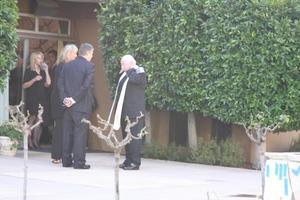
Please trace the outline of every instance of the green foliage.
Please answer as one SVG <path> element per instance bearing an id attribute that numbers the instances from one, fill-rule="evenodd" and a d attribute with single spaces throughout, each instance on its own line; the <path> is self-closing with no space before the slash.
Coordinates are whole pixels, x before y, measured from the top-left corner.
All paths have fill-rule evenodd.
<path id="1" fill-rule="evenodd" d="M 191 150 L 189 148 L 181 146 L 176 146 L 175 144 L 171 144 L 167 149 L 166 147 L 167 159 L 167 160 L 178 161 L 186 162 L 190 162 L 191 158 Z"/>
<path id="2" fill-rule="evenodd" d="M 219 161 L 221 157 L 221 149 L 220 147 L 215 140 L 204 141 L 203 139 L 199 138 L 197 143 L 197 147 L 192 153 L 192 160 L 193 160 L 197 163 L 215 165 L 219 164 Z"/>
<path id="3" fill-rule="evenodd" d="M 148 158 L 153 158 L 158 159 L 167 160 L 167 158 L 166 147 L 163 146 L 156 143 L 150 143 L 152 144 L 148 144 L 144 146 L 143 153 L 143 157 Z"/>
<path id="4" fill-rule="evenodd" d="M 202 24 L 205 18 L 203 14 L 203 4 L 199 1 L 195 1 L 189 0 L 185 1 L 175 0 L 167 0 L 165 1 L 156 1 L 148 11 L 152 17 L 147 17 L 145 30 L 147 33 L 147 41 L 148 45 L 143 49 L 149 59 L 145 62 L 149 76 L 149 83 L 147 89 L 148 104 L 153 107 L 161 109 L 174 110 L 181 112 L 188 112 L 197 110 L 201 110 L 202 89 L 200 88 L 203 77 L 199 70 L 203 63 L 201 57 L 201 48 L 203 48 L 200 37 Z"/>
<path id="5" fill-rule="evenodd" d="M 299 127 L 300 117 L 300 100 L 300 72 L 299 68 L 300 60 L 300 36 L 299 15 L 300 17 L 299 1 L 281 1 L 280 6 L 275 6 L 265 1 L 253 3 L 252 1 L 236 0 L 225 1 L 213 0 L 209 0 L 205 7 L 205 12 L 209 17 L 205 23 L 203 35 L 203 40 L 205 48 L 205 64 L 201 69 L 206 76 L 203 87 L 205 88 L 204 93 L 206 106 L 204 110 L 205 114 L 215 116 L 223 121 L 248 124 L 257 123 L 264 127 L 278 122 L 282 114 L 289 116 L 290 120 L 290 127 L 296 128 Z"/>
<path id="6" fill-rule="evenodd" d="M 104 59 L 105 69 L 111 85 L 115 88 L 115 79 L 117 75 L 120 70 L 120 66 L 119 62 L 121 57 L 126 54 L 130 54 L 134 56 L 137 60 L 139 65 L 144 67 L 143 52 L 139 47 L 140 43 L 144 42 L 143 17 L 146 4 L 147 0 L 133 0 L 129 1 L 117 0 L 111 0 L 99 5 L 101 8 L 99 11 L 97 18 L 101 26 L 100 31 L 99 43 L 102 48 L 102 51 Z"/>
<path id="7" fill-rule="evenodd" d="M 0 89 L 3 89 L 5 85 L 5 82 L 8 76 L 9 70 L 15 65 L 16 57 L 16 52 L 15 52 L 17 45 L 17 37 L 16 28 L 18 15 L 18 11 L 16 3 L 18 1 L 10 0 L 1 0 L 0 3 Z"/>
<path id="8" fill-rule="evenodd" d="M 167 0 L 163 1 L 137 0 L 128 1 L 116 0 L 110 0 L 103 4 L 98 14 L 98 19 L 101 24 L 100 37 L 99 43 L 103 50 L 106 71 L 112 86 L 119 69 L 118 59 L 125 54 L 134 54 L 139 64 L 145 67 L 148 76 L 147 99 L 148 106 L 160 109 L 181 111 L 185 112 L 198 111 L 207 116 L 215 117 L 225 122 L 249 124 L 258 124 L 265 126 L 278 123 L 282 115 L 288 116 L 289 120 L 285 128 L 295 129 L 300 127 L 300 47 L 300 26 L 299 22 L 300 14 L 300 1 L 292 0 L 255 0 L 251 1 L 239 0 Z"/>
<path id="9" fill-rule="evenodd" d="M 176 161 L 198 163 L 212 165 L 219 165 L 224 166 L 239 167 L 243 166 L 245 161 L 244 157 L 243 150 L 239 145 L 235 143 L 231 140 L 227 140 L 219 144 L 214 140 L 205 141 L 199 137 L 198 141 L 198 145 L 196 149 L 192 149 L 187 147 L 177 146 L 173 144 L 169 146 L 163 146 L 155 143 L 149 144 L 144 146 L 143 155 L 146 158 L 151 158 Z"/>
<path id="10" fill-rule="evenodd" d="M 147 99 L 147 104 L 151 107 L 170 110 L 185 111 L 192 111 L 198 109 L 201 96 L 200 90 L 198 88 L 202 79 L 198 76 L 199 66 L 201 63 L 200 55 L 201 43 L 198 37 L 201 31 L 202 15 L 201 17 L 202 4 L 198 1 L 194 1 L 190 0 L 186 1 L 173 0 L 157 1 L 135 0 L 126 2 L 121 0 L 111 0 L 103 4 L 98 15 L 98 19 L 101 25 L 100 36 L 100 46 L 102 47 L 106 71 L 108 75 L 111 85 L 115 87 L 115 77 L 119 70 L 119 65 L 118 61 L 121 56 L 125 54 L 133 54 L 136 58 L 139 65 L 145 67 L 148 76 Z"/>
<path id="11" fill-rule="evenodd" d="M 240 146 L 239 144 L 233 142 L 232 140 L 228 139 L 220 143 L 221 152 L 220 161 L 219 161 L 221 166 L 225 166 L 240 167 L 244 165 L 245 161 L 243 150 Z"/>
<path id="12" fill-rule="evenodd" d="M 234 142 L 230 139 L 228 139 L 219 143 L 218 144 L 216 140 L 211 140 L 205 141 L 199 137 L 196 149 L 192 150 L 192 162 L 214 165 L 228 166 L 235 167 L 240 167 L 244 165 L 245 161 L 243 150 L 238 144 Z"/>
<path id="13" fill-rule="evenodd" d="M 189 148 L 180 146 L 176 146 L 173 144 L 172 144 L 169 146 L 163 146 L 155 143 L 151 143 L 153 144 L 145 145 L 143 152 L 143 156 L 146 158 L 153 158 L 165 160 L 180 161 L 185 162 L 189 162 L 190 160 L 191 151 Z"/>
<path id="14" fill-rule="evenodd" d="M 4 123 L 0 125 L 0 136 L 5 136 L 10 138 L 11 140 L 16 142 L 15 144 L 14 142 L 13 148 L 17 147 L 18 142 L 22 141 L 23 135 L 20 131 L 16 130 L 14 126 L 12 124 L 6 123 Z"/>
<path id="15" fill-rule="evenodd" d="M 291 152 L 300 152 L 300 135 L 297 139 L 293 140 L 291 146 L 289 150 Z"/>

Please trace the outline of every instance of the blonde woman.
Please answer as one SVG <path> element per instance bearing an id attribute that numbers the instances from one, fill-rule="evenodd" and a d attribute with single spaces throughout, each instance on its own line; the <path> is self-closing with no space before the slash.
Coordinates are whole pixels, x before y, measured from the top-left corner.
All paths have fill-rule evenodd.
<path id="1" fill-rule="evenodd" d="M 44 62 L 44 55 L 40 52 L 33 52 L 30 57 L 30 66 L 26 70 L 24 74 L 24 78 L 22 87 L 25 89 L 25 110 L 29 112 L 30 116 L 29 123 L 34 123 L 37 119 L 38 107 L 40 103 L 44 108 L 43 121 L 46 121 L 47 111 L 45 108 L 47 108 L 46 102 L 46 97 L 45 88 L 50 86 L 51 80 L 48 71 L 48 66 Z M 39 142 L 42 131 L 41 124 L 33 130 L 31 134 L 28 142 L 29 148 L 39 148 Z"/>
<path id="2" fill-rule="evenodd" d="M 51 114 L 54 121 L 54 125 L 52 141 L 52 148 L 51 153 L 52 163 L 57 164 L 61 163 L 62 153 L 62 142 L 63 122 L 63 104 L 60 100 L 59 98 L 59 94 L 57 85 L 57 81 L 60 74 L 62 70 L 64 64 L 68 63 L 70 61 L 74 60 L 77 56 L 78 48 L 73 44 L 67 44 L 63 49 L 56 64 L 53 68 L 53 80 L 51 96 Z"/>

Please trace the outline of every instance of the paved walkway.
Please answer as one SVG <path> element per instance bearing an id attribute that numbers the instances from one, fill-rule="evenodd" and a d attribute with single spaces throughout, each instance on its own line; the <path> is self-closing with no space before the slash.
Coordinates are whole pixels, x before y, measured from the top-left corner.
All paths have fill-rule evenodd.
<path id="1" fill-rule="evenodd" d="M 143 159 L 141 167 L 139 171 L 120 171 L 120 200 L 230 200 L 257 200 L 256 195 L 260 193 L 260 171 L 244 169 L 213 166 L 147 159 Z M 89 170 L 76 170 L 72 168 L 64 168 L 59 165 L 52 164 L 50 161 L 50 154 L 43 152 L 31 152 L 29 154 L 29 168 L 28 195 L 27 200 L 115 200 L 114 195 L 114 161 L 113 154 L 107 153 L 87 153 L 87 162 L 93 167 Z M 23 167 L 22 150 L 14 157 L 0 156 L 0 200 L 22 200 L 23 184 Z"/>

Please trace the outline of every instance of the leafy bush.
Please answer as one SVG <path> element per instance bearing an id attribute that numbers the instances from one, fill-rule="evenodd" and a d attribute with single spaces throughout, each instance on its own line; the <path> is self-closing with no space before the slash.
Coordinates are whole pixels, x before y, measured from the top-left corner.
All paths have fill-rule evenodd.
<path id="1" fill-rule="evenodd" d="M 201 87 L 205 89 L 203 93 L 207 106 L 203 111 L 205 115 L 215 116 L 222 121 L 237 123 L 251 123 L 256 122 L 256 115 L 261 114 L 262 118 L 257 122 L 263 126 L 268 126 L 271 124 L 276 124 L 281 115 L 289 115 L 291 119 L 287 128 L 295 128 L 300 127 L 300 92 L 300 83 L 299 79 L 300 73 L 300 50 L 299 46 L 300 40 L 300 1 L 288 0 L 265 0 L 261 1 L 229 0 L 209 0 L 205 6 L 205 14 L 209 17 L 205 22 L 202 40 L 204 47 L 204 59 L 205 65 L 201 66 L 201 70 L 206 76 Z"/>
<path id="2" fill-rule="evenodd" d="M 290 116 L 289 129 L 300 127 L 300 92 L 299 70 L 300 62 L 300 22 L 300 1 L 290 0 L 265 0 L 261 1 L 229 0 L 170 0 L 160 1 L 138 0 L 127 1 L 119 0 L 111 0 L 104 2 L 97 16 L 101 25 L 99 41 L 104 54 L 105 67 L 110 81 L 114 83 L 115 77 L 119 70 L 118 61 L 122 54 L 132 53 L 145 68 L 148 76 L 147 99 L 148 106 L 160 109 L 182 111 L 186 112 L 199 111 L 205 115 L 215 117 L 225 122 L 240 123 L 251 123 L 260 112 L 264 120 L 258 122 L 265 127 L 278 122 L 278 118 L 284 114 Z"/>
<path id="3" fill-rule="evenodd" d="M 99 41 L 103 54 L 106 72 L 112 86 L 115 86 L 115 77 L 119 70 L 119 60 L 121 55 L 128 54 L 133 54 L 136 58 L 139 65 L 144 66 L 148 76 L 148 84 L 146 92 L 148 106 L 163 109 L 174 109 L 178 111 L 194 110 L 198 107 L 201 88 L 199 85 L 202 79 L 199 76 L 199 65 L 201 65 L 201 42 L 199 38 L 201 34 L 201 26 L 204 16 L 202 10 L 203 7 L 201 1 L 188 0 L 184 1 L 165 0 L 161 1 L 137 0 L 126 1 L 120 0 L 110 0 L 102 4 L 98 14 L 98 20 L 101 26 Z"/>
<path id="4" fill-rule="evenodd" d="M 226 141 L 221 142 L 220 146 L 221 148 L 220 165 L 225 166 L 240 167 L 244 165 L 245 161 L 243 151 L 240 145 L 236 143 L 235 143 L 230 139 L 224 140 Z"/>
<path id="5" fill-rule="evenodd" d="M 201 137 L 198 140 L 198 145 L 196 149 L 192 149 L 187 147 L 177 146 L 173 144 L 169 146 L 163 146 L 155 143 L 149 144 L 144 146 L 144 150 L 143 154 L 145 158 L 151 158 L 176 161 L 198 163 L 212 165 L 218 165 L 235 167 L 239 167 L 243 166 L 245 161 L 243 152 L 242 148 L 231 140 L 222 141 L 219 145 L 216 140 L 212 140 L 204 141 Z"/>
<path id="6" fill-rule="evenodd" d="M 181 146 L 176 146 L 175 144 L 171 144 L 168 148 L 166 148 L 167 155 L 167 159 L 170 160 L 174 161 L 189 162 L 191 161 L 191 152 L 190 148 Z"/>
<path id="7" fill-rule="evenodd" d="M 229 139 L 222 141 L 219 144 L 215 139 L 211 140 L 205 141 L 199 137 L 198 141 L 197 148 L 193 150 L 192 151 L 192 162 L 200 163 L 202 164 L 219 165 L 223 166 L 240 167 L 244 165 L 245 160 L 243 152 L 243 150 L 240 146 L 240 145 L 236 143 Z"/>
<path id="8" fill-rule="evenodd" d="M 99 38 L 99 42 L 102 49 L 103 54 L 105 71 L 108 77 L 110 84 L 113 89 L 116 85 L 115 78 L 118 73 L 120 69 L 119 63 L 121 56 L 126 54 L 130 54 L 137 58 L 138 65 L 144 66 L 142 61 L 143 55 L 143 47 L 139 46 L 142 43 L 146 44 L 143 37 L 145 32 L 144 28 L 145 24 L 145 15 L 148 13 L 144 10 L 147 8 L 148 4 L 147 5 L 148 0 L 133 0 L 129 1 L 119 0 L 110 0 L 100 4 L 100 9 L 97 16 L 98 21 L 101 27 Z"/>
<path id="9" fill-rule="evenodd" d="M 291 146 L 289 150 L 291 152 L 300 152 L 300 135 L 298 138 L 293 140 Z"/>
<path id="10" fill-rule="evenodd" d="M 165 160 L 180 161 L 184 162 L 188 162 L 191 160 L 190 157 L 191 153 L 189 148 L 180 146 L 176 146 L 173 144 L 172 144 L 169 146 L 164 146 L 154 143 L 152 143 L 144 146 L 143 155 L 146 158 L 152 158 Z"/>
<path id="11" fill-rule="evenodd" d="M 219 164 L 219 162 L 221 155 L 221 149 L 219 145 L 217 144 L 216 140 L 211 140 L 205 141 L 201 138 L 199 138 L 197 142 L 197 148 L 192 151 L 192 160 L 197 163 L 213 165 L 215 165 Z"/>
<path id="12" fill-rule="evenodd" d="M 5 85 L 5 82 L 8 76 L 9 70 L 15 65 L 16 57 L 16 52 L 15 52 L 17 45 L 17 40 L 18 42 L 17 36 L 16 29 L 18 14 L 17 1 L 11 0 L 1 0 L 0 3 L 0 89 L 3 89 Z"/>
<path id="13" fill-rule="evenodd" d="M 151 143 L 153 144 L 148 144 L 144 146 L 143 153 L 143 157 L 148 158 L 162 159 L 163 160 L 167 159 L 167 153 L 166 148 L 168 147 L 165 147 L 156 143 Z"/>
<path id="14" fill-rule="evenodd" d="M 23 135 L 20 131 L 16 130 L 12 124 L 4 123 L 0 125 L 0 136 L 4 136 L 9 137 L 12 141 L 17 142 L 12 146 L 13 148 L 17 147 L 18 143 L 22 140 L 23 136 Z"/>
<path id="15" fill-rule="evenodd" d="M 18 141 L 22 140 L 22 135 L 23 135 L 20 131 L 16 130 L 14 126 L 13 125 L 4 123 L 5 124 L 0 125 L 0 136 L 6 136 L 12 139 L 12 140 L 16 140 Z"/>

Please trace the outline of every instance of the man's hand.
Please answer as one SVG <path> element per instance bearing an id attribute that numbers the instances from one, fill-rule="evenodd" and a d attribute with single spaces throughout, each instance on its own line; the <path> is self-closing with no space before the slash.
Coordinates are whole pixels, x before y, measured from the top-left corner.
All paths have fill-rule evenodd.
<path id="1" fill-rule="evenodd" d="M 74 104 L 76 103 L 74 99 L 72 97 L 68 97 L 64 99 L 63 102 L 64 105 L 69 108 L 70 107 Z"/>

